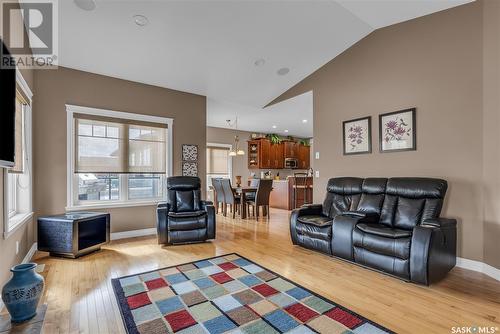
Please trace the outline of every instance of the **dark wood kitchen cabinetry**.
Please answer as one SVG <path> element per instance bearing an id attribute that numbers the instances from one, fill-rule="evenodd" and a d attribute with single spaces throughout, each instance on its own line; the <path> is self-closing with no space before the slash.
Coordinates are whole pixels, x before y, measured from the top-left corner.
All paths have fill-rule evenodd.
<path id="1" fill-rule="evenodd" d="M 280 144 L 271 144 L 270 153 L 270 160 L 271 169 L 283 169 L 284 167 L 284 148 L 282 143 L 278 143 Z"/>
<path id="2" fill-rule="evenodd" d="M 298 161 L 298 168 L 301 169 L 309 169 L 310 167 L 310 146 L 303 145 L 298 143 L 297 147 L 298 147 L 297 151 L 298 153 L 297 157 Z"/>
<path id="3" fill-rule="evenodd" d="M 298 157 L 298 145 L 296 142 L 292 141 L 283 141 L 284 151 L 284 158 L 290 158 L 297 159 Z"/>
<path id="4" fill-rule="evenodd" d="M 260 153 L 260 141 L 256 140 L 251 140 L 253 141 L 248 141 L 248 168 L 250 169 L 254 169 L 259 168 L 260 162 L 259 151 Z"/>
<path id="5" fill-rule="evenodd" d="M 284 141 L 278 144 L 271 143 L 269 139 L 264 138 L 248 141 L 248 169 L 284 169 L 284 162 L 285 158 L 293 158 L 298 160 L 298 169 L 307 169 L 310 167 L 309 156 L 309 146 L 305 146 L 293 141 Z"/>
<path id="6" fill-rule="evenodd" d="M 269 140 L 265 139 L 261 139 L 257 140 L 252 140 L 248 142 L 248 168 L 251 169 L 256 169 L 256 168 L 260 169 L 271 168 L 271 144 Z"/>

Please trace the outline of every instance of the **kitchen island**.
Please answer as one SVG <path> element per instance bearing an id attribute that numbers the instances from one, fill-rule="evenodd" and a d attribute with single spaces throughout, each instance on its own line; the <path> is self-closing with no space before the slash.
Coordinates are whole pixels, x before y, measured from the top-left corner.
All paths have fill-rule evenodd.
<path id="1" fill-rule="evenodd" d="M 270 195 L 270 207 L 288 210 L 291 210 L 304 204 L 308 203 L 312 203 L 313 185 L 313 177 L 303 177 L 298 177 L 298 188 L 295 189 L 295 177 L 288 177 L 284 180 L 273 180 L 273 190 Z M 297 198 L 297 204 L 295 204 L 294 190 L 296 190 Z"/>

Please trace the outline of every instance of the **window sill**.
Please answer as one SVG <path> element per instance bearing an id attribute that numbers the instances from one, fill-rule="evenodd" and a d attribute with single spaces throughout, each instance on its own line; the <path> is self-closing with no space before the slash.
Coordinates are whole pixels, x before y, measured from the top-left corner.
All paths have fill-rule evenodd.
<path id="1" fill-rule="evenodd" d="M 33 218 L 33 212 L 29 212 L 31 213 L 27 213 L 17 214 L 10 218 L 9 217 L 8 227 L 9 225 L 9 230 L 4 232 L 4 239 L 7 239 L 12 235 L 20 228 Z"/>
<path id="2" fill-rule="evenodd" d="M 162 199 L 158 200 L 144 201 L 135 201 L 119 202 L 99 203 L 85 204 L 69 206 L 64 209 L 67 211 L 80 211 L 88 209 L 97 209 L 120 208 L 129 207 L 152 206 L 156 206 L 160 202 L 165 201 Z"/>

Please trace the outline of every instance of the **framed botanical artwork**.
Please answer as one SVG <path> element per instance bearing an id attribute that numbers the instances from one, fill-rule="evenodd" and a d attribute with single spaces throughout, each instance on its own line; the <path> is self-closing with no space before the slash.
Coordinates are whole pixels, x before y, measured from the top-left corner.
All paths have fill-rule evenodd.
<path id="1" fill-rule="evenodd" d="M 416 108 L 412 108 L 379 115 L 379 130 L 380 152 L 394 152 L 416 150 Z"/>
<path id="2" fill-rule="evenodd" d="M 187 144 L 183 144 L 182 147 L 182 161 L 197 161 L 198 159 L 198 147 L 197 145 Z"/>
<path id="3" fill-rule="evenodd" d="M 185 176 L 198 176 L 198 172 L 197 163 L 195 162 L 182 162 L 182 175 Z"/>
<path id="4" fill-rule="evenodd" d="M 371 117 L 370 116 L 346 121 L 343 122 L 343 151 L 344 155 L 362 154 L 367 153 L 371 153 L 372 149 L 371 144 Z"/>

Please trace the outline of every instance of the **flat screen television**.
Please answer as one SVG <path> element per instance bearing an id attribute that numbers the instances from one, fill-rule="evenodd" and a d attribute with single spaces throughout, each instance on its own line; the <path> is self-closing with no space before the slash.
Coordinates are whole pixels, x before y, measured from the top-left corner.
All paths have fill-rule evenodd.
<path id="1" fill-rule="evenodd" d="M 6 62 L 11 60 L 12 56 L 2 40 L 0 39 L 2 49 L 0 65 L 0 167 L 14 167 L 15 147 L 15 114 L 16 92 L 16 69 L 6 64 Z"/>

